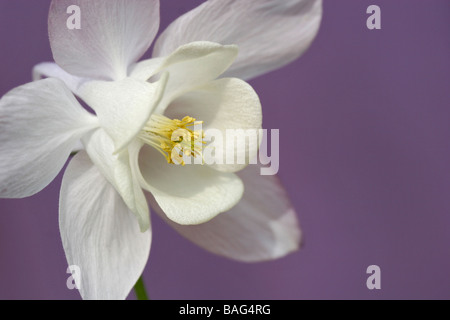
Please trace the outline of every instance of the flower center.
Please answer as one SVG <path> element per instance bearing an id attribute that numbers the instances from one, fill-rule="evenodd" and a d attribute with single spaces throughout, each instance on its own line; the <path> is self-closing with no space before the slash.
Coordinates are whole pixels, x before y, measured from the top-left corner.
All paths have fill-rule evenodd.
<path id="1" fill-rule="evenodd" d="M 186 165 L 183 156 L 199 158 L 202 158 L 203 144 L 207 143 L 203 141 L 204 135 L 203 130 L 195 130 L 194 126 L 201 125 L 203 121 L 196 121 L 194 117 L 186 116 L 181 120 L 175 119 L 171 119 L 165 116 L 158 114 L 153 114 L 139 135 L 139 137 L 144 143 L 153 147 L 161 153 L 166 158 L 168 163 Z"/>

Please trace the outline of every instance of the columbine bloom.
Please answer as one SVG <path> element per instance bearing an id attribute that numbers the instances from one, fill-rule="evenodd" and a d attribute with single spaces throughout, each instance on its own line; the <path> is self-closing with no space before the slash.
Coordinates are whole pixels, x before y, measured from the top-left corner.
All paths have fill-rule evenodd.
<path id="1" fill-rule="evenodd" d="M 170 153 L 182 143 L 203 134 L 192 127 L 200 120 L 204 129 L 260 129 L 262 119 L 260 102 L 254 90 L 244 81 L 277 68 L 295 59 L 307 48 L 317 32 L 321 16 L 321 0 L 276 1 L 272 0 L 210 0 L 173 22 L 156 41 L 152 59 L 137 62 L 152 43 L 159 27 L 159 0 L 53 0 L 49 15 L 49 36 L 55 63 L 41 63 L 34 68 L 34 76 L 37 81 L 12 90 L 0 100 L 0 197 L 17 198 L 33 195 L 50 183 L 62 168 L 70 154 L 82 142 L 83 148 L 70 162 L 64 175 L 60 198 L 60 229 L 68 264 L 81 267 L 81 296 L 87 299 L 124 299 L 141 274 L 148 258 L 151 240 L 151 225 L 145 190 L 152 208 L 181 234 L 211 252 L 242 261 L 259 261 L 281 257 L 298 248 L 300 233 L 295 212 L 284 190 L 275 177 L 259 176 L 259 167 L 240 165 L 178 165 L 171 163 Z M 66 27 L 67 7 L 77 5 L 81 10 L 81 30 L 70 30 Z M 83 109 L 72 93 L 84 101 L 95 111 L 95 116 Z M 168 138 L 181 129 L 188 136 L 176 141 Z M 199 150 L 187 144 L 190 155 L 199 156 Z"/>

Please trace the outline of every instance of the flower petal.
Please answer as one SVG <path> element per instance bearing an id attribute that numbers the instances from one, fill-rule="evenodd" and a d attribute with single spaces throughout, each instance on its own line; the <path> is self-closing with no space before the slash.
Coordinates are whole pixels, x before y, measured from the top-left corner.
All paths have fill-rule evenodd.
<path id="1" fill-rule="evenodd" d="M 89 159 L 86 153 L 82 151 L 71 161 L 65 173 L 61 188 L 59 222 L 63 245 L 69 266 L 79 266 L 80 282 L 76 283 L 83 299 L 125 299 L 142 273 L 149 256 L 151 241 L 151 230 L 141 233 L 137 221 L 113 187 L 102 175 Z M 76 274 L 72 277 L 77 280 Z"/>
<path id="2" fill-rule="evenodd" d="M 239 48 L 239 56 L 234 64 L 225 75 L 245 79 L 249 79 L 278 68 L 296 59 L 308 48 L 318 31 L 322 14 L 322 0 L 291 0 L 287 1 L 273 0 L 209 0 L 179 18 L 170 25 L 157 40 L 153 53 L 154 57 L 167 55 L 180 45 L 194 41 L 206 40 L 224 44 L 236 44 Z"/>
<path id="3" fill-rule="evenodd" d="M 180 47 L 164 59 L 151 59 L 161 63 L 159 68 L 155 68 L 155 64 L 148 60 L 138 63 L 133 70 L 131 77 L 143 78 L 146 74 L 147 81 L 153 74 L 166 72 L 170 75 L 164 95 L 158 107 L 157 112 L 162 113 L 171 101 L 185 93 L 201 86 L 215 79 L 228 69 L 235 59 L 238 53 L 237 47 L 232 45 L 225 46 L 215 43 L 202 41 L 187 44 Z"/>
<path id="4" fill-rule="evenodd" d="M 125 78 L 128 73 L 128 67 L 142 56 L 150 46 L 159 28 L 159 0 L 73 0 L 52 0 L 49 15 L 49 37 L 54 59 L 64 70 L 76 76 L 101 80 L 117 80 Z M 76 19 L 79 11 L 80 29 L 68 28 L 72 19 Z"/>
<path id="5" fill-rule="evenodd" d="M 63 167 L 72 150 L 76 147 L 80 138 L 90 130 L 99 125 L 96 118 L 83 109 L 71 93 L 59 79 L 46 79 L 27 84 L 14 89 L 5 95 L 0 101 L 0 198 L 18 198 L 30 196 L 40 191 L 52 181 Z"/>
<path id="6" fill-rule="evenodd" d="M 231 173 L 224 173 L 218 172 L 206 166 L 198 165 L 194 165 L 179 166 L 172 164 L 168 164 L 166 160 L 155 149 L 146 146 L 141 149 L 139 160 L 139 167 L 142 174 L 141 185 L 147 190 L 152 193 L 158 203 L 169 219 L 184 225 L 200 224 L 210 220 L 219 214 L 228 210 L 238 203 L 243 193 L 243 185 L 241 180 L 235 175 Z"/>
<path id="7" fill-rule="evenodd" d="M 143 192 L 138 181 L 138 176 L 132 171 L 131 163 L 136 161 L 131 158 L 127 149 L 118 154 L 113 154 L 114 150 L 114 146 L 112 141 L 106 133 L 101 129 L 94 131 L 90 136 L 83 139 L 88 154 L 91 160 L 97 167 L 103 175 L 115 188 L 120 195 L 127 206 L 135 215 L 138 220 L 142 232 L 146 230 L 150 227 L 150 221 L 148 205 Z"/>
<path id="8" fill-rule="evenodd" d="M 65 71 L 55 63 L 51 62 L 44 62 L 38 64 L 34 66 L 33 71 L 33 81 L 37 81 L 43 78 L 56 78 L 62 80 L 66 85 L 73 93 L 78 94 L 78 90 L 81 85 L 91 79 L 81 78 L 70 74 Z"/>
<path id="9" fill-rule="evenodd" d="M 167 117 L 181 119 L 188 115 L 204 122 L 202 127 L 208 137 L 208 129 L 217 129 L 222 137 L 216 136 L 207 148 L 215 148 L 216 157 L 224 164 L 214 164 L 213 168 L 225 172 L 236 172 L 242 169 L 248 164 L 250 159 L 256 157 L 260 139 L 259 129 L 262 125 L 262 115 L 261 104 L 258 96 L 250 85 L 243 81 L 235 78 L 226 78 L 211 82 L 196 90 L 179 97 L 167 108 L 166 113 Z M 227 158 L 234 159 L 234 163 L 227 164 Z M 243 143 L 239 144 L 238 139 Z"/>
<path id="10" fill-rule="evenodd" d="M 285 191 L 279 182 L 276 176 L 259 176 L 259 166 L 251 165 L 238 174 L 243 179 L 245 186 L 245 192 L 242 199 L 231 211 L 221 214 L 207 223 L 193 226 L 184 226 L 174 223 L 164 215 L 153 199 L 149 198 L 152 208 L 177 231 L 185 237 L 201 247 L 213 253 L 244 262 L 255 262 L 280 258 L 298 249 L 301 241 L 301 233 L 296 214 Z"/>
<path id="11" fill-rule="evenodd" d="M 147 81 L 160 70 L 160 68 L 164 63 L 166 61 L 166 57 L 161 57 L 159 58 L 143 60 L 133 65 L 130 69 L 130 77 L 134 79 L 143 81 Z"/>
<path id="12" fill-rule="evenodd" d="M 125 148 L 144 126 L 163 96 L 167 80 L 166 73 L 158 82 L 151 83 L 128 78 L 118 81 L 106 82 L 108 81 L 90 81 L 81 86 L 78 91 L 79 96 L 95 111 L 99 119 L 101 125 L 113 140 L 117 152 Z"/>

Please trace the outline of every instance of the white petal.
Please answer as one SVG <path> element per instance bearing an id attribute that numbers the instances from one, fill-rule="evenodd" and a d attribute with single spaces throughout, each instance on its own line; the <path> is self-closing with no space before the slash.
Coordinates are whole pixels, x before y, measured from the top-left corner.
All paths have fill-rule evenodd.
<path id="1" fill-rule="evenodd" d="M 50 78 L 50 77 L 59 79 L 63 81 L 66 85 L 73 93 L 77 94 L 80 86 L 91 79 L 81 78 L 70 74 L 65 71 L 55 63 L 51 62 L 45 62 L 34 66 L 33 71 L 33 81 L 39 80 L 43 78 Z"/>
<path id="2" fill-rule="evenodd" d="M 71 93 L 59 79 L 46 79 L 27 84 L 14 89 L 5 95 L 0 101 L 0 197 L 7 198 L 18 198 L 30 196 L 40 191 L 52 181 L 62 168 L 71 152 L 76 147 L 79 140 L 84 134 L 98 125 L 97 119 L 82 108 Z"/>
<path id="3" fill-rule="evenodd" d="M 164 63 L 166 59 L 165 57 L 160 57 L 162 58 L 149 59 L 141 61 L 133 65 L 130 69 L 130 77 L 137 80 L 147 81 L 148 80 L 160 70 L 160 68 Z"/>
<path id="4" fill-rule="evenodd" d="M 221 214 L 207 223 L 193 226 L 184 226 L 177 224 L 166 218 L 154 201 L 150 198 L 152 208 L 176 230 L 185 237 L 201 247 L 213 253 L 244 262 L 255 262 L 280 258 L 298 249 L 301 241 L 301 234 L 296 214 L 285 191 L 276 176 L 259 176 L 259 166 L 251 165 L 238 174 L 243 180 L 245 185 L 245 192 L 241 201 L 231 211 Z"/>
<path id="5" fill-rule="evenodd" d="M 142 231 L 148 230 L 150 224 L 149 209 L 143 192 L 140 187 L 137 175 L 132 170 L 130 162 L 136 162 L 131 158 L 127 148 L 119 154 L 113 154 L 114 150 L 114 146 L 112 141 L 106 133 L 101 128 L 84 139 L 86 150 L 90 158 L 108 181 L 114 186 L 128 207 L 135 215 L 138 221 Z"/>
<path id="6" fill-rule="evenodd" d="M 152 193 L 158 203 L 169 219 L 184 225 L 200 224 L 210 220 L 219 214 L 228 210 L 238 203 L 243 193 L 243 185 L 241 180 L 235 175 L 231 173 L 222 173 L 214 170 L 206 166 L 198 165 L 194 165 L 179 166 L 172 164 L 168 164 L 165 158 L 158 153 L 155 149 L 145 146 L 141 151 L 139 159 L 139 167 L 144 179 L 141 183 L 145 189 Z"/>
<path id="7" fill-rule="evenodd" d="M 164 75 L 158 82 L 151 83 L 128 78 L 118 81 L 106 82 L 108 81 L 90 81 L 81 86 L 78 91 L 79 96 L 95 111 L 99 119 L 101 125 L 113 140 L 117 152 L 124 148 L 139 132 L 145 124 L 163 96 L 165 86 L 168 78 Z"/>
<path id="8" fill-rule="evenodd" d="M 81 295 L 84 299 L 125 299 L 142 273 L 149 256 L 151 241 L 151 230 L 141 233 L 137 221 L 115 190 L 107 181 L 89 159 L 86 153 L 82 151 L 71 161 L 65 173 L 61 188 L 59 222 L 63 245 L 69 266 L 79 266 L 80 282 L 76 283 L 79 287 Z M 77 273 L 72 277 L 77 280 Z"/>
<path id="9" fill-rule="evenodd" d="M 166 115 L 171 118 L 181 119 L 187 115 L 194 117 L 199 121 L 204 121 L 203 126 L 203 130 L 214 129 L 220 130 L 223 139 L 216 138 L 213 143 L 208 146 L 208 148 L 215 148 L 215 152 L 220 153 L 223 164 L 214 164 L 213 167 L 218 170 L 226 172 L 235 172 L 244 168 L 248 163 L 250 158 L 255 156 L 259 146 L 259 130 L 262 125 L 262 113 L 260 100 L 252 87 L 245 82 L 235 78 L 227 78 L 218 80 L 211 82 L 195 91 L 190 92 L 180 97 L 171 104 L 166 111 Z M 245 144 L 244 148 L 235 141 L 233 130 L 237 135 L 243 139 L 249 138 L 247 143 L 243 140 Z M 234 164 L 225 164 L 227 156 L 235 159 Z M 223 140 L 222 145 L 218 144 L 219 140 Z"/>
<path id="10" fill-rule="evenodd" d="M 163 60 L 156 59 L 162 63 L 155 71 L 154 63 L 144 61 L 138 64 L 133 71 L 132 76 L 137 77 L 147 76 L 147 80 L 153 74 L 166 72 L 170 75 L 164 95 L 158 107 L 157 112 L 162 113 L 170 102 L 179 96 L 185 93 L 201 86 L 215 79 L 228 69 L 235 59 L 238 53 L 237 47 L 232 45 L 224 46 L 215 43 L 202 41 L 203 42 L 195 42 L 184 45 L 178 48 L 166 58 Z"/>
<path id="11" fill-rule="evenodd" d="M 278 68 L 296 59 L 308 48 L 318 31 L 322 14 L 322 0 L 209 0 L 182 16 L 170 25 L 162 34 L 157 41 L 153 53 L 154 57 L 166 55 L 182 44 L 203 40 L 211 41 L 226 45 L 235 43 L 239 48 L 239 56 L 234 64 L 225 75 L 245 79 L 249 79 Z"/>
<path id="12" fill-rule="evenodd" d="M 54 58 L 57 64 L 69 73 L 81 77 L 106 80 L 118 80 L 127 77 L 129 66 L 140 58 L 150 46 L 159 28 L 159 0 L 61 0 L 52 0 L 49 15 L 49 37 Z M 78 6 L 80 14 L 80 29 L 72 29 L 68 27 L 76 17 L 76 12 L 72 11 L 73 6 Z"/>

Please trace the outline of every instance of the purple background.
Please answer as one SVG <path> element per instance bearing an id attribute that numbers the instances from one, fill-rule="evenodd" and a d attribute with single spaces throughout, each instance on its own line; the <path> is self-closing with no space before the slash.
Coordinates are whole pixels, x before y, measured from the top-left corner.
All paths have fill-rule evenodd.
<path id="1" fill-rule="evenodd" d="M 214 256 L 186 241 L 157 218 L 153 218 L 154 230 L 152 252 L 144 275 L 150 296 L 156 299 L 450 299 L 450 196 L 449 99 L 450 7 L 448 1 L 380 0 L 325 0 L 323 21 L 319 35 L 307 53 L 293 64 L 251 82 L 262 99 L 266 128 L 281 128 L 281 177 L 298 211 L 306 241 L 302 250 L 280 260 L 257 264 L 242 264 Z M 19 200 L 0 200 L 0 299 L 79 299 L 78 292 L 66 289 L 66 263 L 59 235 L 57 218 L 60 175 L 48 188 L 33 197 Z M 49 1 L 0 0 L 0 96 L 16 86 L 29 82 L 32 65 L 52 59 L 47 37 L 46 23 Z M 179 15 L 202 1 L 163 1 L 162 6 L 162 28 Z M 366 27 L 366 7 L 376 3 L 382 8 L 382 30 L 369 31 Z M 382 272 L 382 289 L 370 291 L 366 287 L 366 267 L 372 264 L 380 265 Z"/>

